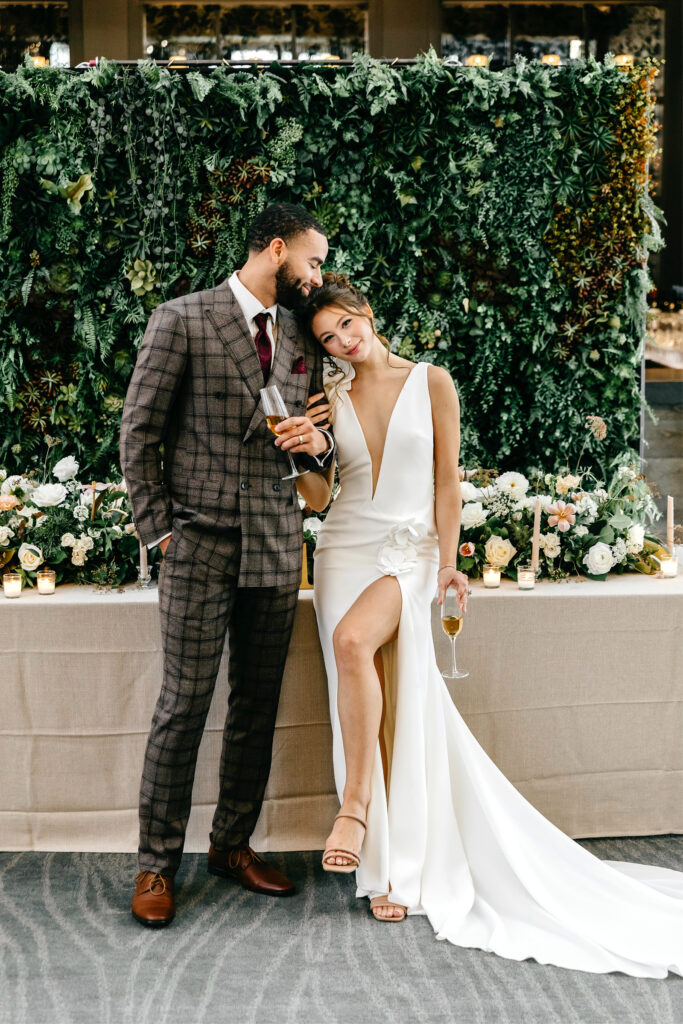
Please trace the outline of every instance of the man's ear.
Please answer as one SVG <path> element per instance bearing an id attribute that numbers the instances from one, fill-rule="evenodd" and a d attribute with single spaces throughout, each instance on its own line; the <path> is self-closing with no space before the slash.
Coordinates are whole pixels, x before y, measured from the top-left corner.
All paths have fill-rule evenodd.
<path id="1" fill-rule="evenodd" d="M 272 239 L 268 247 L 270 256 L 272 262 L 279 266 L 284 262 L 287 256 L 287 246 L 285 242 L 282 238 L 277 237 Z"/>

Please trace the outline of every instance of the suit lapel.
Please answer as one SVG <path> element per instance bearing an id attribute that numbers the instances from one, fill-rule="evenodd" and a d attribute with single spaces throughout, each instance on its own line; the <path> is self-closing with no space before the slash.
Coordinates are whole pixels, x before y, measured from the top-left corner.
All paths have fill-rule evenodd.
<path id="1" fill-rule="evenodd" d="M 211 308 L 207 309 L 206 314 L 224 345 L 234 361 L 249 390 L 257 403 L 260 399 L 259 390 L 263 385 L 263 378 L 259 359 L 254 342 L 242 311 L 229 286 L 226 282 L 215 290 L 215 300 Z"/>

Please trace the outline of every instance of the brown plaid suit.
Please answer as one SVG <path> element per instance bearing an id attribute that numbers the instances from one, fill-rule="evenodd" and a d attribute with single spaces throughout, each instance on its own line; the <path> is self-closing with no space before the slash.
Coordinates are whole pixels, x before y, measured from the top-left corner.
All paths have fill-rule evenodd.
<path id="1" fill-rule="evenodd" d="M 180 862 L 189 812 L 196 759 L 227 632 L 229 648 L 230 698 L 224 733 L 219 796 L 211 838 L 215 847 L 224 849 L 247 841 L 258 818 L 270 767 L 273 734 L 281 681 L 296 605 L 302 553 L 301 515 L 294 483 L 284 480 L 287 462 L 275 447 L 258 402 L 263 373 L 247 323 L 227 281 L 217 288 L 176 299 L 159 306 L 150 319 L 127 394 L 121 428 L 121 461 L 139 534 L 145 544 L 172 532 L 159 580 L 159 599 L 165 676 L 148 740 L 140 792 L 140 868 L 173 874 Z M 293 316 L 278 307 L 278 336 L 269 383 L 279 387 L 291 415 L 304 415 L 308 395 L 322 390 L 322 351 L 299 335 Z M 301 456 L 309 469 L 320 469 L 314 458 Z"/>

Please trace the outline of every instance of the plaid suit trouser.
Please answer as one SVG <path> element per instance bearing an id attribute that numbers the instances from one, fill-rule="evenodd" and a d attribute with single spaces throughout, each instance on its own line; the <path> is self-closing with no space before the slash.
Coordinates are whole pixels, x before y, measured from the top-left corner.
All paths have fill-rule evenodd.
<path id="1" fill-rule="evenodd" d="M 145 756 L 140 793 L 140 869 L 174 874 L 180 864 L 189 814 L 197 755 L 213 692 L 227 632 L 228 636 L 230 692 L 221 755 L 219 796 L 210 840 L 217 849 L 225 849 L 248 842 L 259 816 L 270 769 L 274 729 L 282 677 L 298 599 L 298 584 L 284 588 L 237 588 L 237 577 L 196 560 L 181 538 L 173 537 L 163 563 L 159 581 L 159 603 L 164 659 L 164 680 L 153 718 Z"/>

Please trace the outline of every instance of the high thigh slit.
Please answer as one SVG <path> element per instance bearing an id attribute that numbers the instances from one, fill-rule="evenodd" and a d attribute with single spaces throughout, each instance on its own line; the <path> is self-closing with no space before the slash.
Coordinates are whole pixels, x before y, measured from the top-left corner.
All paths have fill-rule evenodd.
<path id="1" fill-rule="evenodd" d="M 319 534 L 315 557 L 315 606 L 328 679 L 335 782 L 341 800 L 345 781 L 344 753 L 337 709 L 337 673 L 332 638 L 337 625 L 367 587 L 385 574 L 397 577 L 402 601 L 396 637 L 381 649 L 385 680 L 385 732 L 394 738 L 387 751 L 388 777 L 385 786 L 379 737 L 375 754 L 365 837 L 356 879 L 358 897 L 387 895 L 411 914 L 426 914 L 438 938 L 519 960 L 533 958 L 542 963 L 600 973 L 619 971 L 639 977 L 664 977 L 669 970 L 683 975 L 683 873 L 642 865 L 600 861 L 543 818 L 502 775 L 471 734 L 454 705 L 436 664 L 431 629 L 431 602 L 435 592 L 438 551 L 434 514 L 433 467 L 434 448 L 427 365 L 419 363 L 407 378 L 392 411 L 374 493 L 370 452 L 350 399 L 351 375 L 339 387 L 333 410 L 341 489 Z"/>

